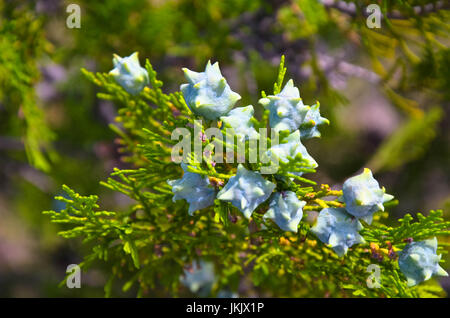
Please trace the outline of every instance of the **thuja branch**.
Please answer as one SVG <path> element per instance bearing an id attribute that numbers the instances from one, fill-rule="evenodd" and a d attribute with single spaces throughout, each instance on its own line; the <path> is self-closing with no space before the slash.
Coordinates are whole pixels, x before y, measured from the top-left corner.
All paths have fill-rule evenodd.
<path id="1" fill-rule="evenodd" d="M 313 177 L 320 164 L 308 153 L 304 141 L 321 136 L 320 127 L 331 123 L 321 115 L 319 101 L 310 107 L 300 96 L 300 92 L 292 80 L 283 81 L 287 72 L 282 57 L 272 94 L 261 93 L 262 98 L 253 105 L 239 106 L 240 95 L 232 90 L 220 71 L 219 65 L 208 62 L 203 73 L 183 69 L 187 83 L 181 85 L 180 92 L 165 94 L 155 71 L 148 60 L 145 68 L 140 66 L 137 54 L 126 57 L 114 56 L 114 69 L 108 74 L 84 72 L 89 79 L 104 91 L 99 97 L 114 101 L 120 106 L 118 119 L 124 128 L 112 127 L 121 139 L 122 151 L 133 168 L 124 170 L 116 169 L 103 185 L 113 191 L 122 193 L 133 200 L 128 209 L 122 212 L 98 211 L 97 196 L 82 196 L 65 186 L 68 197 L 57 197 L 66 204 L 63 210 L 46 212 L 53 221 L 71 227 L 59 234 L 66 238 L 81 237 L 93 244 L 92 253 L 85 258 L 84 266 L 92 265 L 98 259 L 110 264 L 112 276 L 106 290 L 109 295 L 113 280 L 128 277 L 122 290 L 129 290 L 133 284 L 138 285 L 139 295 L 161 286 L 173 296 L 186 288 L 199 295 L 216 295 L 225 290 L 237 290 L 241 280 L 249 278 L 253 285 L 277 295 L 323 295 L 330 292 L 342 296 L 399 297 L 416 297 L 426 288 L 421 282 L 447 273 L 439 266 L 443 245 L 438 246 L 436 237 L 450 235 L 449 222 L 444 222 L 440 211 L 432 211 L 429 216 L 418 215 L 418 221 L 411 224 L 411 216 L 405 216 L 397 227 L 390 227 L 382 223 L 390 207 L 398 203 L 376 180 L 369 169 L 347 179 L 339 190 L 324 184 L 318 186 Z M 367 268 L 375 263 L 381 269 L 380 288 L 372 288 L 366 284 Z M 232 158 L 215 158 L 221 148 L 228 149 Z M 173 132 L 176 128 L 183 132 L 181 140 L 172 140 Z M 255 107 L 260 107 L 263 115 L 259 118 L 254 116 Z"/>

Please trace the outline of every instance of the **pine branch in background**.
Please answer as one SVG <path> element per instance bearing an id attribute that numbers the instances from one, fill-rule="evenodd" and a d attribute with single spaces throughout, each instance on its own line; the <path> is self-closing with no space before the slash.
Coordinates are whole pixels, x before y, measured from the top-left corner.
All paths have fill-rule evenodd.
<path id="1" fill-rule="evenodd" d="M 371 159 L 368 165 L 373 171 L 386 170 L 393 170 L 408 162 L 409 162 L 422 155 L 431 141 L 435 137 L 437 126 L 443 115 L 441 109 L 438 107 L 430 110 L 424 117 L 411 119 L 401 127 L 398 130 L 391 138 L 381 145 L 377 152 Z"/>
<path id="2" fill-rule="evenodd" d="M 18 136 L 22 136 L 25 149 L 30 164 L 43 171 L 49 171 L 51 162 L 57 159 L 56 154 L 53 149 L 52 142 L 55 138 L 54 134 L 47 125 L 43 110 L 39 107 L 34 87 L 39 78 L 39 72 L 36 60 L 49 48 L 49 44 L 44 37 L 42 26 L 44 22 L 25 10 L 15 10 L 11 20 L 3 19 L 0 23 L 0 48 L 3 53 L 0 57 L 0 99 L 7 112 L 13 114 L 8 118 L 10 122 L 3 122 L 4 127 L 11 128 L 7 133 L 14 133 Z M 0 7 L 2 16 L 6 15 L 7 8 Z M 17 124 L 21 131 L 13 131 Z M 11 47 L 16 48 L 11 51 Z"/>

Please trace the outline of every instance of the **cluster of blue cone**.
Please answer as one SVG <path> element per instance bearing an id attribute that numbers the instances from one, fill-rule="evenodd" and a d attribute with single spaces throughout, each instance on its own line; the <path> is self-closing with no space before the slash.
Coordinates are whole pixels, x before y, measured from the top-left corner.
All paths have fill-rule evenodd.
<path id="1" fill-rule="evenodd" d="M 303 208 L 307 202 L 299 200 L 293 191 L 273 192 L 277 185 L 262 177 L 260 173 L 246 169 L 241 163 L 238 167 L 236 175 L 230 178 L 225 186 L 219 192 L 212 186 L 208 177 L 189 172 L 186 164 L 182 163 L 184 174 L 181 179 L 168 181 L 174 194 L 173 200 L 185 199 L 189 204 L 188 214 L 192 215 L 196 211 L 213 205 L 216 198 L 230 203 L 242 212 L 246 218 L 250 218 L 254 210 L 262 203 L 271 198 L 269 208 L 263 217 L 273 220 L 282 230 L 296 232 L 303 215 Z M 345 255 L 351 246 L 365 242 L 359 231 L 363 228 L 360 219 L 371 225 L 374 212 L 385 210 L 383 204 L 394 197 L 385 193 L 385 189 L 380 187 L 367 167 L 364 172 L 345 181 L 343 185 L 343 195 L 340 199 L 345 203 L 345 208 L 325 208 L 320 211 L 316 224 L 310 229 L 322 242 L 328 245 L 340 256 Z M 233 108 L 237 101 L 241 99 L 240 95 L 232 91 L 227 82 L 221 73 L 217 62 L 213 65 L 208 61 L 204 72 L 195 72 L 187 69 L 183 69 L 188 82 L 180 87 L 187 105 L 193 113 L 209 120 L 221 120 L 225 126 L 233 128 L 235 133 L 241 140 L 258 138 L 258 134 L 251 121 L 254 111 L 253 106 Z M 259 103 L 269 110 L 269 126 L 277 131 L 288 130 L 290 134 L 285 141 L 270 148 L 266 154 L 285 163 L 299 154 L 313 168 L 318 167 L 317 163 L 307 152 L 300 140 L 321 136 L 317 126 L 330 123 L 327 119 L 320 116 L 319 103 L 313 106 L 304 105 L 297 88 L 290 79 L 280 93 L 260 99 Z M 407 279 L 408 285 L 412 286 L 429 279 L 434 275 L 445 276 L 449 275 L 438 265 L 442 255 L 437 255 L 437 239 L 432 239 L 409 243 L 399 254 L 399 267 Z M 115 54 L 113 60 L 114 68 L 109 74 L 131 95 L 138 95 L 150 81 L 146 69 L 140 66 L 137 51 L 128 57 L 123 58 Z M 188 275 L 185 282 L 194 291 L 200 288 L 200 284 Z M 300 176 L 302 172 L 291 172 Z M 211 281 L 210 274 L 206 280 Z"/>

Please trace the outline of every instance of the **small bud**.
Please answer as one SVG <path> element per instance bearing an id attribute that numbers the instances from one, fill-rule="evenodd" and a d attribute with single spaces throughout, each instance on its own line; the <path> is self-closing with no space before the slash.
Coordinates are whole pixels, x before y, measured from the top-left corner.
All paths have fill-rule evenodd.
<path id="1" fill-rule="evenodd" d="M 220 117 L 228 113 L 239 99 L 241 99 L 240 95 L 232 91 L 220 71 L 218 63 L 211 65 L 210 61 L 208 61 L 204 72 L 197 72 L 191 71 L 185 68 L 183 70 L 188 83 L 182 84 L 180 88 L 187 105 L 191 109 L 194 114 L 202 116 L 209 120 L 216 120 Z"/>
<path id="2" fill-rule="evenodd" d="M 259 103 L 269 110 L 269 118 L 270 126 L 277 131 L 287 130 L 291 133 L 299 128 L 302 138 L 320 137 L 320 133 L 317 128 L 318 125 L 329 123 L 327 119 L 320 116 L 319 109 L 319 103 L 311 107 L 304 105 L 300 96 L 298 88 L 294 86 L 293 80 L 291 78 L 286 84 L 281 92 L 276 95 L 270 95 L 259 100 Z"/>
<path id="3" fill-rule="evenodd" d="M 115 54 L 113 60 L 114 65 L 114 69 L 108 73 L 113 76 L 117 83 L 118 83 L 129 93 L 133 95 L 137 95 L 143 90 L 145 86 L 149 84 L 149 79 L 148 74 L 146 69 L 140 66 L 137 51 L 128 57 L 123 58 Z"/>
<path id="4" fill-rule="evenodd" d="M 186 163 L 182 163 L 181 165 L 184 171 L 184 176 L 180 179 L 167 181 L 172 188 L 172 192 L 174 193 L 173 201 L 184 199 L 189 203 L 189 208 L 188 212 L 191 216 L 195 211 L 214 205 L 214 201 L 216 192 L 213 187 L 212 187 L 208 178 L 195 173 L 188 172 Z"/>
<path id="5" fill-rule="evenodd" d="M 443 276 L 448 276 L 447 272 L 439 266 L 439 260 L 441 259 L 441 255 L 437 255 L 437 240 L 436 237 L 432 239 L 416 242 L 408 243 L 405 247 L 399 254 L 399 259 L 398 261 L 400 269 L 407 279 L 408 286 L 413 286 L 429 279 L 434 275 Z"/>
<path id="6" fill-rule="evenodd" d="M 276 162 L 280 162 L 287 163 L 295 161 L 297 157 L 306 160 L 303 168 L 314 168 L 318 167 L 318 165 L 314 158 L 310 156 L 305 147 L 301 142 L 300 135 L 300 131 L 296 129 L 296 131 L 283 138 L 281 143 L 270 147 L 266 153 L 268 157 L 272 160 Z M 303 172 L 293 171 L 292 174 L 299 176 L 303 175 Z"/>
<path id="7" fill-rule="evenodd" d="M 346 209 L 348 212 L 356 217 L 365 221 L 369 224 L 371 224 L 374 213 L 380 210 L 384 210 L 383 203 L 392 199 L 393 196 L 386 194 L 384 188 L 380 188 L 378 182 L 373 177 L 371 170 L 367 168 L 365 168 L 363 173 L 348 179 L 343 183 L 343 199 L 346 205 Z"/>
<path id="8" fill-rule="evenodd" d="M 354 219 L 342 208 L 326 208 L 321 210 L 316 223 L 310 230 L 324 243 L 330 245 L 337 254 L 341 257 L 347 253 L 348 248 L 356 244 L 365 242 L 362 236 L 358 232 L 362 229 L 362 225 L 358 220 Z"/>
<path id="9" fill-rule="evenodd" d="M 275 188 L 275 184 L 263 178 L 259 173 L 248 170 L 241 164 L 239 164 L 236 175 L 230 178 L 225 186 L 217 195 L 217 199 L 230 202 L 242 212 L 247 219 L 249 219 L 255 209 L 268 198 Z"/>
<path id="10" fill-rule="evenodd" d="M 224 124 L 224 130 L 228 127 L 232 128 L 234 133 L 241 141 L 251 139 L 256 139 L 259 137 L 259 133 L 254 129 L 251 119 L 254 113 L 253 105 L 248 106 L 235 108 L 225 115 L 220 117 Z"/>
<path id="11" fill-rule="evenodd" d="M 300 201 L 297 197 L 295 193 L 291 191 L 285 191 L 284 196 L 278 192 L 274 194 L 269 206 L 269 208 L 264 217 L 266 219 L 268 218 L 273 220 L 282 230 L 286 231 L 297 232 L 299 223 L 302 218 L 303 214 L 302 208 L 306 205 L 306 201 Z"/>

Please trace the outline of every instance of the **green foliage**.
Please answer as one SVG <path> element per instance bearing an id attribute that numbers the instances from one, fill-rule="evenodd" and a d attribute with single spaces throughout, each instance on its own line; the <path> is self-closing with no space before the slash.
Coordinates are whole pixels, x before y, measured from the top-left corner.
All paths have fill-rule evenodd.
<path id="1" fill-rule="evenodd" d="M 262 7 L 262 1 L 230 0 L 231 1 L 212 0 L 207 2 L 187 0 L 178 1 L 114 0 L 107 3 L 94 2 L 86 0 L 78 2 L 86 13 L 83 20 L 83 27 L 77 34 L 78 50 L 83 50 L 90 56 L 97 56 L 100 52 L 113 51 L 123 54 L 129 54 L 129 48 L 132 47 L 136 50 L 154 58 L 160 58 L 166 55 L 177 57 L 195 56 L 198 61 L 203 61 L 213 55 L 222 61 L 230 59 L 229 50 L 240 46 L 239 42 L 230 35 L 230 26 L 227 22 L 245 12 L 252 12 Z M 102 55 L 104 63 L 109 57 Z M 129 39 L 127 44 L 121 39 Z M 99 38 L 98 34 L 108 35 Z M 111 17 L 115 17 L 114 22 L 110 21 Z"/>
<path id="2" fill-rule="evenodd" d="M 432 209 L 427 217 L 420 213 L 417 213 L 417 222 L 411 223 L 413 218 L 410 214 L 406 214 L 402 219 L 399 219 L 400 225 L 397 227 L 389 227 L 380 224 L 377 229 L 369 229 L 367 232 L 363 231 L 365 236 L 373 242 L 380 243 L 388 241 L 400 248 L 404 246 L 405 240 L 410 238 L 417 242 L 436 235 L 449 235 L 448 228 L 450 226 L 450 222 L 444 222 L 442 215 L 442 210 L 433 211 Z"/>
<path id="3" fill-rule="evenodd" d="M 49 44 L 44 37 L 42 28 L 43 20 L 39 19 L 26 9 L 15 9 L 11 6 L 2 2 L 0 6 L 0 50 L 3 52 L 0 57 L 0 100 L 4 106 L 6 111 L 11 116 L 2 116 L 2 130 L 6 133 L 24 137 L 24 143 L 29 162 L 37 168 L 46 171 L 50 169 L 49 161 L 56 159 L 51 142 L 54 138 L 54 134 L 47 126 L 43 111 L 37 103 L 34 87 L 39 78 L 39 72 L 36 61 L 43 53 L 49 49 Z"/>
<path id="4" fill-rule="evenodd" d="M 219 200 L 212 207 L 198 211 L 192 216 L 188 216 L 186 203 L 182 200 L 173 202 L 171 189 L 166 180 L 180 177 L 181 169 L 170 160 L 170 149 L 174 142 L 169 136 L 176 127 L 186 127 L 193 133 L 193 117 L 179 93 L 164 94 L 161 83 L 151 65 L 147 60 L 146 67 L 152 84 L 137 96 L 130 96 L 106 74 L 83 71 L 87 78 L 103 90 L 97 96 L 113 101 L 121 106 L 116 119 L 122 128 L 111 126 L 121 139 L 122 150 L 135 169 L 115 170 L 103 185 L 134 200 L 125 212 L 100 211 L 96 196 L 81 196 L 66 186 L 62 187 L 69 197 L 56 197 L 67 205 L 61 212 L 47 211 L 53 222 L 69 226 L 59 234 L 66 238 L 81 237 L 93 248 L 81 266 L 88 268 L 101 261 L 108 267 L 111 275 L 105 289 L 107 297 L 115 291 L 115 282 L 120 281 L 124 293 L 134 286 L 138 296 L 168 296 L 189 295 L 188 290 L 180 284 L 180 276 L 185 268 L 194 261 L 204 260 L 214 262 L 217 279 L 210 294 L 214 296 L 222 289 L 237 290 L 239 286 L 246 285 L 241 296 L 251 295 L 254 291 L 273 296 L 314 297 L 414 297 L 443 296 L 442 290 L 433 281 L 409 289 L 396 261 L 396 252 L 404 247 L 406 239 L 419 240 L 435 236 L 450 235 L 450 222 L 443 222 L 441 211 L 432 211 L 429 216 L 417 215 L 419 222 L 411 223 L 412 218 L 407 214 L 397 227 L 388 227 L 381 222 L 388 212 L 376 214 L 372 225 L 366 225 L 362 233 L 367 243 L 353 246 L 344 257 L 340 258 L 309 231 L 312 221 L 300 221 L 298 233 L 284 232 L 269 220 L 263 218 L 268 203 L 258 207 L 249 220 L 230 204 Z M 276 183 L 278 191 L 287 190 L 294 191 L 300 200 L 306 201 L 305 212 L 309 214 L 327 207 L 344 207 L 338 199 L 343 191 L 332 190 L 326 183 L 319 186 L 308 178 L 295 176 L 299 183 L 285 179 L 270 178 Z M 236 169 L 229 165 L 212 166 L 209 162 L 197 163 L 191 161 L 190 171 L 205 175 L 219 190 Z M 370 264 L 377 264 L 381 269 L 380 288 L 369 288 L 366 282 L 369 275 L 367 269 Z M 286 70 L 282 58 L 274 91 L 280 90 Z M 299 170 L 294 161 L 280 171 L 314 172 L 313 169 Z M 255 120 L 255 127 L 266 127 L 268 118 L 264 115 L 261 120 Z M 396 203 L 391 202 L 385 204 L 386 211 Z M 203 123 L 202 130 L 216 123 Z M 205 145 L 212 141 L 206 140 Z"/>

